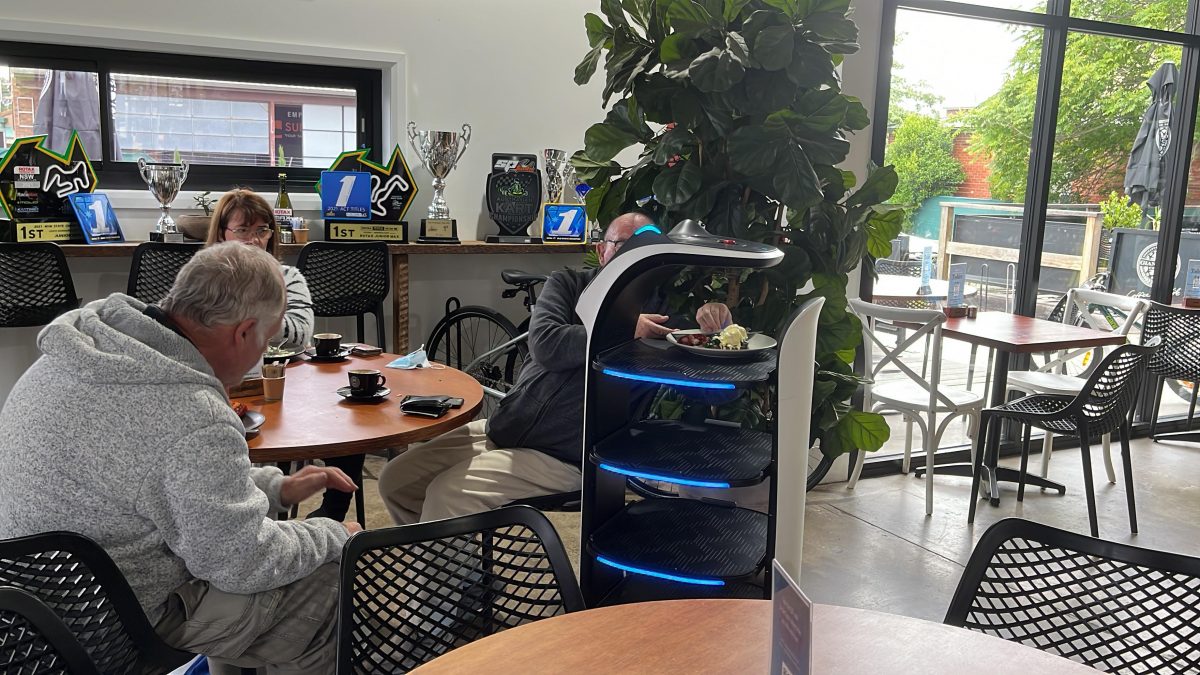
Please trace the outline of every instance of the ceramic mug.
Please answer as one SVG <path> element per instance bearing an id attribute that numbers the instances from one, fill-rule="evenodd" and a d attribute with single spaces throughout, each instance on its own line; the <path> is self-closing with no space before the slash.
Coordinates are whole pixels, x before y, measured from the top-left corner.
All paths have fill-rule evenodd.
<path id="1" fill-rule="evenodd" d="M 349 371 L 349 382 L 351 395 L 355 397 L 370 397 L 375 395 L 382 386 L 386 383 L 386 379 L 379 370 L 367 369 L 355 369 Z"/>

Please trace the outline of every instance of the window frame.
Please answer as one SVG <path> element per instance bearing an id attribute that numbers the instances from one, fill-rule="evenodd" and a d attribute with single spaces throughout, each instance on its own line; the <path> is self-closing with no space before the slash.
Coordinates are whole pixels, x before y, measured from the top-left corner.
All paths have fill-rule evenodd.
<path id="1" fill-rule="evenodd" d="M 322 65 L 289 61 L 271 61 L 146 51 L 8 41 L 0 41 L 0 59 L 10 67 L 84 71 L 98 73 L 101 118 L 102 157 L 90 157 L 101 187 L 107 189 L 141 189 L 145 187 L 134 162 L 114 161 L 113 156 L 113 129 L 115 125 L 111 96 L 112 74 L 125 72 L 139 75 L 226 80 L 287 85 L 333 87 L 356 90 L 356 148 L 381 148 L 383 136 L 383 71 L 377 69 Z M 277 186 L 280 167 L 191 163 L 187 183 L 188 189 L 225 190 L 236 184 L 261 189 Z M 316 185 L 323 167 L 287 167 L 288 183 L 300 186 Z"/>

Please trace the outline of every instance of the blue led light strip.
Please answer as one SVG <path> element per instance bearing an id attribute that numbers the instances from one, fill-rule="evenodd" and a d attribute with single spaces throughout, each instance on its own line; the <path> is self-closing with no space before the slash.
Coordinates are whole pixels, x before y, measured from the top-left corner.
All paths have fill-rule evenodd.
<path id="1" fill-rule="evenodd" d="M 651 224 L 647 224 L 635 231 L 633 236 L 639 235 L 645 232 L 653 232 L 658 234 L 662 234 L 661 230 L 655 225 Z"/>
<path id="2" fill-rule="evenodd" d="M 731 488 L 730 484 L 726 482 L 721 482 L 694 480 L 631 470 L 619 468 L 606 463 L 600 463 L 600 468 L 604 470 L 623 475 L 640 478 L 669 482 L 669 483 L 708 488 Z"/>
<path id="3" fill-rule="evenodd" d="M 603 368 L 602 373 L 616 377 L 625 379 L 678 386 L 712 389 L 730 390 L 737 389 L 733 383 L 727 383 L 696 381 L 685 380 L 633 373 L 615 370 L 610 368 Z"/>
<path id="4" fill-rule="evenodd" d="M 632 573 L 644 575 L 674 581 L 691 584 L 707 586 L 724 586 L 725 582 L 718 579 L 710 579 L 687 577 L 638 568 L 613 561 L 602 556 L 597 556 L 596 560 L 606 565 Z"/>

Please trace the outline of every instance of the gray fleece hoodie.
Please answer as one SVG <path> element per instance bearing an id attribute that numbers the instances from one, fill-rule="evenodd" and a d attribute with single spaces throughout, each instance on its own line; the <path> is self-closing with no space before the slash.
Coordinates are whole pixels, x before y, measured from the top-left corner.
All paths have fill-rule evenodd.
<path id="1" fill-rule="evenodd" d="M 342 525 L 328 519 L 278 522 L 267 518 L 269 512 L 283 510 L 278 500 L 282 477 L 280 470 L 251 468 L 241 423 L 229 405 L 224 389 L 199 351 L 186 339 L 143 313 L 145 304 L 119 293 L 62 315 L 37 336 L 42 355 L 17 382 L 0 413 L 0 539 L 56 530 L 78 531 L 98 541 L 119 566 L 152 621 L 158 621 L 171 590 L 196 577 L 226 592 L 247 594 L 270 590 L 307 576 L 319 566 L 338 559 L 347 534 Z"/>

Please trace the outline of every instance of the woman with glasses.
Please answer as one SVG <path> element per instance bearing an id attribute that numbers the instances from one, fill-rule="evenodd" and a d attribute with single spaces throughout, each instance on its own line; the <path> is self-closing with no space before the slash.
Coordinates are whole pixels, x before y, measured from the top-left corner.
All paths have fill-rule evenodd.
<path id="1" fill-rule="evenodd" d="M 266 200 L 250 189 L 234 189 L 222 196 L 215 207 L 209 227 L 206 243 L 211 244 L 223 241 L 237 241 L 264 249 L 278 259 L 278 241 L 273 210 Z M 314 317 L 310 292 L 306 280 L 296 267 L 280 263 L 287 291 L 287 305 L 281 329 L 270 342 L 275 345 L 286 344 L 306 348 L 313 335 Z M 307 517 L 327 517 L 341 522 L 346 518 L 352 494 L 326 489 L 321 506 Z M 326 465 L 339 468 L 361 488 L 364 454 L 323 460 Z"/>

